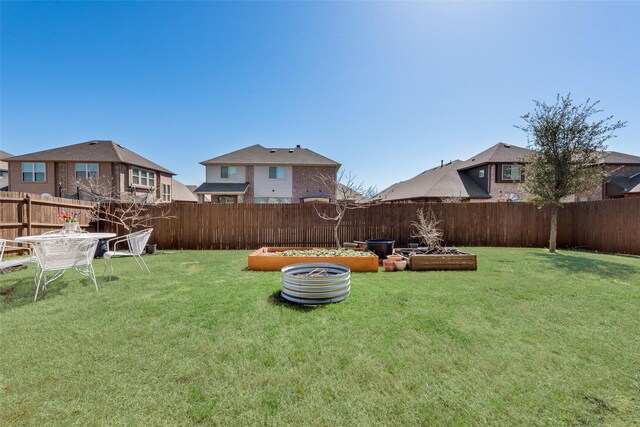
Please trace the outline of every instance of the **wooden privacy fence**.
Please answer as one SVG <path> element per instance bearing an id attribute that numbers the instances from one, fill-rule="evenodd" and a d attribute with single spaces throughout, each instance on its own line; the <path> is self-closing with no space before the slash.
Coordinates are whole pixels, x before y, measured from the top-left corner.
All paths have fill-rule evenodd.
<path id="1" fill-rule="evenodd" d="M 95 203 L 54 197 L 46 197 L 39 195 L 14 192 L 0 192 L 0 238 L 11 239 L 22 236 L 40 234 L 44 232 L 62 228 L 62 223 L 57 220 L 57 215 L 62 212 L 80 212 L 80 225 L 89 228 L 90 212 Z"/>
<path id="2" fill-rule="evenodd" d="M 253 249 L 262 246 L 334 246 L 332 222 L 320 219 L 312 204 L 273 205 L 243 204 L 206 204 L 172 203 L 170 209 L 173 219 L 152 221 L 154 232 L 151 238 L 161 249 Z M 341 241 L 365 240 L 372 238 L 389 238 L 396 241 L 396 246 L 405 246 L 410 240 L 410 227 L 419 208 L 431 209 L 440 221 L 446 245 L 478 246 L 544 247 L 548 245 L 550 214 L 549 209 L 538 209 L 526 203 L 442 203 L 412 204 L 387 204 L 347 212 L 339 233 Z M 592 202 L 570 203 L 559 211 L 558 246 L 640 255 L 640 197 Z M 90 210 L 95 203 L 19 193 L 0 193 L 0 238 L 12 239 L 19 236 L 37 234 L 62 227 L 55 217 L 61 212 L 79 211 L 81 226 L 89 226 Z M 102 222 L 96 229 L 123 232 Z M 317 205 L 318 209 L 330 211 L 331 205 Z"/>
<path id="3" fill-rule="evenodd" d="M 152 238 L 162 249 L 252 249 L 262 246 L 334 246 L 332 222 L 319 219 L 313 206 L 308 204 L 272 205 L 248 205 L 186 204 L 174 203 L 170 210 L 175 219 L 154 221 Z M 416 218 L 418 208 L 431 209 L 440 221 L 446 245 L 529 247 L 544 247 L 548 245 L 550 217 L 550 209 L 540 209 L 524 203 L 431 203 L 427 204 L 387 204 L 348 212 L 340 229 L 340 241 L 365 240 L 371 238 L 388 238 L 396 240 L 396 246 L 405 246 L 410 240 L 410 225 Z M 609 252 L 640 254 L 640 198 L 566 204 L 559 214 L 558 246 L 579 248 Z M 330 205 L 318 205 L 319 209 L 331 210 Z"/>

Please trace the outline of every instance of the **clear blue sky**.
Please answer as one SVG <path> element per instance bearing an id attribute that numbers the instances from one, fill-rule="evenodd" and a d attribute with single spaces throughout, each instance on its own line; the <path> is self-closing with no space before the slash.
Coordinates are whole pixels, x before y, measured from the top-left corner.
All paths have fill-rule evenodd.
<path id="1" fill-rule="evenodd" d="M 310 3 L 124 2 L 1 2 L 0 148 L 15 155 L 95 139 L 112 139 L 179 174 L 176 179 L 188 184 L 200 184 L 204 179 L 203 160 L 256 143 L 266 146 L 287 147 L 300 144 L 342 163 L 344 168 L 380 190 L 397 181 L 406 179 L 445 160 L 464 159 L 500 141 L 526 146 L 525 135 L 512 125 L 520 123 L 519 116 L 533 109 L 532 99 L 553 101 L 556 94 L 571 92 L 576 100 L 599 99 L 606 112 L 629 123 L 610 144 L 610 149 L 640 155 L 640 2 L 441 3 L 333 2 Z"/>

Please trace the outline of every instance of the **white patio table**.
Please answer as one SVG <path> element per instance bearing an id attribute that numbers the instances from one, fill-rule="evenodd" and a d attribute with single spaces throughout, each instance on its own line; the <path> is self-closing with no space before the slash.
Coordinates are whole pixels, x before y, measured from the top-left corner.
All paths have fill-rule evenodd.
<path id="1" fill-rule="evenodd" d="M 62 276 L 67 269 L 74 268 L 80 273 L 89 277 L 98 292 L 98 287 L 92 264 L 94 251 L 99 240 L 115 237 L 116 233 L 58 233 L 30 236 L 22 236 L 14 240 L 31 244 L 36 257 L 37 263 L 34 279 L 36 290 L 34 300 L 36 302 L 41 281 L 44 277 L 43 291 L 47 284 Z M 54 245 L 65 242 L 70 243 L 69 247 L 70 253 L 64 252 L 67 245 L 63 244 L 61 253 L 60 247 L 53 249 L 48 255 L 42 246 L 46 242 L 50 242 Z M 54 277 L 47 279 L 47 271 L 57 271 Z M 41 255 L 37 256 L 40 249 L 42 251 Z M 82 253 L 87 250 L 91 251 Z"/>
<path id="2" fill-rule="evenodd" d="M 30 236 L 26 236 L 18 237 L 14 239 L 15 241 L 26 242 L 38 242 L 51 240 L 66 239 L 87 239 L 96 240 L 107 239 L 115 237 L 117 235 L 114 233 L 90 233 L 86 233 L 54 234 L 47 234 Z"/>

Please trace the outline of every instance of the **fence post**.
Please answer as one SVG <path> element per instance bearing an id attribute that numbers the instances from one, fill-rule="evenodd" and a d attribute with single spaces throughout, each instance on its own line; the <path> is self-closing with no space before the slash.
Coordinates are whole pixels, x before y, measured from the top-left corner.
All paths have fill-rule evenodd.
<path id="1" fill-rule="evenodd" d="M 28 236 L 32 235 L 32 203 L 30 194 L 26 194 L 27 208 L 27 234 Z"/>

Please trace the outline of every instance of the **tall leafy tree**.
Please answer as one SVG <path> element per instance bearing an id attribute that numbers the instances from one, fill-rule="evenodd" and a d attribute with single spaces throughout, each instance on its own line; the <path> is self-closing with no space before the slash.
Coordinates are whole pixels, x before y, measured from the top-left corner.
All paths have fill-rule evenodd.
<path id="1" fill-rule="evenodd" d="M 528 159 L 525 169 L 526 177 L 523 186 L 527 199 L 539 207 L 551 206 L 551 222 L 549 246 L 549 252 L 556 252 L 558 209 L 563 206 L 562 199 L 572 195 L 594 191 L 601 184 L 604 177 L 604 170 L 597 165 L 606 147 L 606 141 L 613 137 L 616 130 L 625 126 L 627 122 L 613 121 L 613 115 L 597 120 L 591 118 L 604 110 L 598 109 L 599 101 L 591 102 L 588 98 L 586 102 L 576 105 L 569 94 L 565 96 L 557 95 L 554 105 L 534 100 L 535 107 L 533 111 L 521 116 L 526 124 L 517 127 L 527 133 L 529 147 L 534 152 Z"/>

